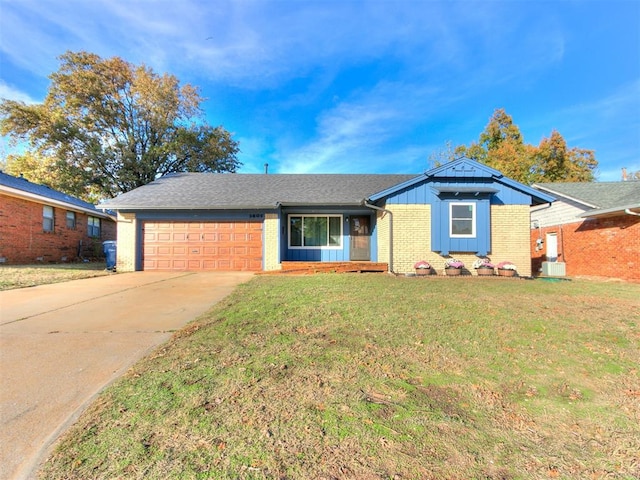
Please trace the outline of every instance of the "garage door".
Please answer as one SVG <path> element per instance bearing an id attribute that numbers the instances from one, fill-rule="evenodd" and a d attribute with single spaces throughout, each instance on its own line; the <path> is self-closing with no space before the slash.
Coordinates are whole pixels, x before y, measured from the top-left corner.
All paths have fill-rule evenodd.
<path id="1" fill-rule="evenodd" d="M 145 222 L 143 226 L 143 270 L 221 271 L 260 271 L 262 267 L 262 222 L 229 221 L 226 222 Z"/>

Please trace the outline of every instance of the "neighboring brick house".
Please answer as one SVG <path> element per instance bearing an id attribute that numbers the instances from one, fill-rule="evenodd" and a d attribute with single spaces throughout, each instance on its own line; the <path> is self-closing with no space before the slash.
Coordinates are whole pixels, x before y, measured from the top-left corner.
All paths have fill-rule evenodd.
<path id="1" fill-rule="evenodd" d="M 551 205 L 531 207 L 531 234 L 532 268 L 533 272 L 541 272 L 543 261 L 564 262 L 567 276 L 598 276 L 631 280 L 640 280 L 640 181 L 624 181 L 619 182 L 551 183 L 534 184 L 533 188 L 555 197 L 556 201 Z"/>
<path id="2" fill-rule="evenodd" d="M 440 274 L 446 259 L 454 256 L 465 263 L 468 273 L 475 274 L 472 265 L 477 256 L 488 256 L 496 263 L 507 260 L 516 263 L 520 276 L 530 276 L 529 222 L 531 206 L 554 201 L 552 197 L 505 177 L 496 170 L 468 159 L 460 159 L 419 175 L 327 175 L 317 174 L 301 175 L 184 173 L 169 175 L 106 202 L 100 206 L 118 211 L 118 271 L 137 270 L 231 270 L 272 271 L 281 269 L 284 263 L 295 262 L 337 263 L 380 262 L 392 273 L 412 273 L 414 262 L 428 260 Z"/>
<path id="3" fill-rule="evenodd" d="M 102 241 L 116 239 L 116 224 L 113 216 L 96 209 L 94 205 L 45 186 L 36 184 L 20 177 L 16 177 L 0 172 L 0 263 L 11 264 L 27 264 L 41 262 L 54 263 L 103 258 L 102 249 Z"/>

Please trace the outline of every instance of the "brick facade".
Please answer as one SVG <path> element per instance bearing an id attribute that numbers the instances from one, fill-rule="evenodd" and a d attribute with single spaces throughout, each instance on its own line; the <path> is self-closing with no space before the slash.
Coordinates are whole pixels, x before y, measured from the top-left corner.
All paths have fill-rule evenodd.
<path id="1" fill-rule="evenodd" d="M 530 207 L 526 205 L 491 205 L 491 226 L 492 244 L 489 258 L 496 265 L 504 261 L 509 261 L 516 265 L 518 274 L 523 277 L 528 277 L 532 276 L 529 242 L 530 230 Z"/>
<path id="2" fill-rule="evenodd" d="M 532 268 L 535 273 L 539 273 L 546 255 L 546 243 L 542 244 L 542 249 L 536 251 L 536 241 L 540 238 L 545 239 L 547 233 L 555 233 L 558 237 L 558 260 L 566 263 L 566 276 L 598 276 L 628 280 L 640 281 L 640 217 L 626 215 L 595 219 L 588 219 L 583 221 L 531 230 L 530 234 L 532 263 Z"/>
<path id="3" fill-rule="evenodd" d="M 121 272 L 131 272 L 136 270 L 136 257 L 137 221 L 135 213 L 126 213 L 118 212 L 117 219 L 117 236 L 118 240 L 116 256 L 117 260 L 116 265 L 117 270 Z"/>
<path id="4" fill-rule="evenodd" d="M 281 269 L 281 264 L 279 260 L 279 229 L 280 221 L 277 213 L 266 213 L 263 225 L 263 241 L 264 245 L 263 250 L 263 270 L 268 271 Z"/>
<path id="5" fill-rule="evenodd" d="M 0 260 L 7 264 L 27 264 L 40 262 L 51 263 L 79 261 L 83 258 L 96 260 L 104 258 L 102 251 L 102 241 L 116 239 L 116 222 L 100 217 L 100 238 L 93 238 L 88 236 L 88 214 L 69 208 L 53 206 L 54 218 L 54 227 L 52 232 L 45 232 L 43 228 L 43 206 L 48 204 L 0 194 Z M 75 227 L 67 227 L 67 211 L 75 211 Z"/>
<path id="6" fill-rule="evenodd" d="M 420 260 L 427 260 L 439 274 L 443 274 L 445 261 L 451 257 L 444 257 L 431 250 L 431 205 L 411 204 L 412 205 L 394 204 L 385 206 L 393 215 L 393 268 L 396 273 L 414 273 L 413 265 Z M 515 263 L 519 276 L 528 277 L 532 275 L 529 243 L 530 221 L 528 205 L 491 205 L 491 250 L 488 256 L 496 264 L 506 260 Z M 383 219 L 378 214 L 378 261 L 389 261 L 389 214 Z M 475 254 L 466 252 L 451 252 L 451 256 L 463 262 L 468 273 L 476 275 L 473 264 L 477 258 Z"/>
<path id="7" fill-rule="evenodd" d="M 395 273 L 405 273 L 414 272 L 413 265 L 420 260 L 426 260 L 430 262 L 438 255 L 430 251 L 431 236 L 430 221 L 431 206 L 419 204 L 392 204 L 385 207 L 393 213 L 393 269 Z M 379 262 L 388 260 L 389 230 L 388 223 L 382 240 L 386 247 L 386 256 L 379 256 Z"/>

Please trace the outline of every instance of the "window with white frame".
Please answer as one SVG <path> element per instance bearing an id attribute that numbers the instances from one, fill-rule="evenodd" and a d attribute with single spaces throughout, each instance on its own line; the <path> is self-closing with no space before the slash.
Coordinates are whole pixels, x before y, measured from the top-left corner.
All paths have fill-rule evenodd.
<path id="1" fill-rule="evenodd" d="M 289 215 L 289 248 L 341 248 L 342 244 L 342 215 Z"/>
<path id="2" fill-rule="evenodd" d="M 67 211 L 66 214 L 66 224 L 67 228 L 71 229 L 75 229 L 76 225 L 76 216 L 75 212 L 71 211 Z"/>
<path id="3" fill-rule="evenodd" d="M 54 232 L 54 211 L 53 207 L 44 205 L 43 208 L 43 230 L 46 232 Z"/>
<path id="4" fill-rule="evenodd" d="M 455 238 L 475 238 L 476 234 L 476 204 L 472 202 L 451 202 L 449 206 L 450 232 L 450 237 Z"/>
<path id="5" fill-rule="evenodd" d="M 98 238 L 100 237 L 100 219 L 96 217 L 93 217 L 89 216 L 88 219 L 88 235 L 89 237 Z"/>

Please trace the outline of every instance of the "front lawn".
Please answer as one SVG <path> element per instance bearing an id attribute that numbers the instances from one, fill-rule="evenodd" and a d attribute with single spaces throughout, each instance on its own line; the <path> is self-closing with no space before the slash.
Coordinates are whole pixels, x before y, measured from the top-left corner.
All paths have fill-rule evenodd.
<path id="1" fill-rule="evenodd" d="M 556 282 L 467 278 L 395 278 L 384 275 L 331 274 L 299 277 L 261 276 L 243 285 L 217 307 L 175 335 L 171 341 L 131 369 L 126 376 L 108 389 L 65 436 L 39 475 L 47 479 L 142 478 L 147 479 L 525 479 L 571 478 L 628 479 L 640 477 L 640 318 L 640 285 L 581 281 Z"/>
<path id="2" fill-rule="evenodd" d="M 46 284 L 64 282 L 77 279 L 88 278 L 110 274 L 111 272 L 107 271 L 105 262 L 94 262 L 92 263 L 52 264 L 34 265 L 0 265 L 0 291 L 12 289 L 29 287 Z"/>

